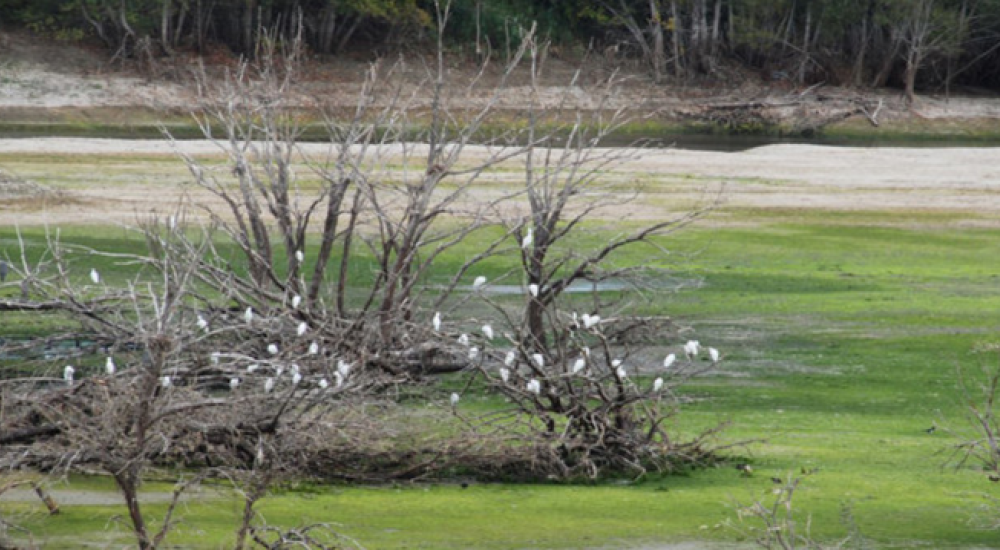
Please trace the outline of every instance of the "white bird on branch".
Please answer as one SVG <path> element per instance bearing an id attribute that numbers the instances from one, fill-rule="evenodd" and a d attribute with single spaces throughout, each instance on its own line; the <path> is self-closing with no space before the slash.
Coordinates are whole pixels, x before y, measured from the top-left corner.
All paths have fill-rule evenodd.
<path id="1" fill-rule="evenodd" d="M 627 374 L 626 369 L 622 366 L 618 366 L 615 371 L 616 376 L 620 379 L 623 380 L 627 378 Z"/>
<path id="2" fill-rule="evenodd" d="M 247 368 L 247 374 L 251 374 L 257 370 L 258 370 L 259 366 L 258 364 L 250 364 Z"/>
<path id="3" fill-rule="evenodd" d="M 265 382 L 264 389 L 265 393 L 269 393 L 273 390 L 275 386 L 275 382 L 274 378 L 270 377 L 268 377 Z"/>
<path id="4" fill-rule="evenodd" d="M 323 378 L 319 380 L 318 384 L 321 389 L 327 389 L 329 385 L 329 382 L 324 378 Z"/>
<path id="5" fill-rule="evenodd" d="M 468 357 L 470 361 L 473 361 L 478 357 L 479 353 L 479 348 L 475 346 L 471 346 L 468 352 Z"/>
<path id="6" fill-rule="evenodd" d="M 504 364 L 509 367 L 514 365 L 517 357 L 517 353 L 516 350 L 510 350 L 506 355 L 504 360 Z"/>
<path id="7" fill-rule="evenodd" d="M 672 353 L 668 354 L 664 360 L 663 365 L 664 368 L 669 368 L 675 363 L 676 359 L 676 355 Z"/>
<path id="8" fill-rule="evenodd" d="M 576 359 L 572 368 L 572 373 L 577 374 L 582 371 L 583 371 L 586 366 L 586 360 L 582 357 Z"/>
<path id="9" fill-rule="evenodd" d="M 267 350 L 269 354 L 273 355 L 277 355 L 279 352 L 279 347 L 275 344 L 272 343 L 267 346 Z"/>
<path id="10" fill-rule="evenodd" d="M 492 326 L 489 324 L 484 324 L 481 330 L 484 336 L 489 340 L 493 340 L 494 336 L 494 332 Z"/>
<path id="11" fill-rule="evenodd" d="M 207 331 L 209 327 L 208 323 L 203 316 L 199 314 L 197 317 L 197 321 L 196 323 L 199 329 L 204 330 L 202 331 Z"/>
<path id="12" fill-rule="evenodd" d="M 718 362 L 720 357 L 719 353 L 717 349 L 709 346 L 708 351 L 709 355 L 712 362 L 714 363 Z"/>
<path id="13" fill-rule="evenodd" d="M 613 359 L 611 365 L 613 366 L 612 367 L 616 368 L 620 366 L 622 364 L 622 360 L 620 359 Z"/>
<path id="14" fill-rule="evenodd" d="M 695 340 L 689 340 L 684 346 L 684 351 L 688 359 L 692 359 L 698 355 L 700 348 L 700 343 Z"/>
<path id="15" fill-rule="evenodd" d="M 600 315 L 591 315 L 586 313 L 581 316 L 585 329 L 589 329 L 600 323 L 601 319 Z"/>
<path id="16" fill-rule="evenodd" d="M 230 379 L 229 384 L 230 390 L 234 391 L 239 387 L 240 383 L 240 382 L 239 378 L 235 378 L 235 377 Z"/>
<path id="17" fill-rule="evenodd" d="M 171 387 L 172 383 L 171 377 L 169 376 L 162 376 L 160 380 L 160 384 L 162 388 L 167 388 Z"/>
<path id="18" fill-rule="evenodd" d="M 334 375 L 336 383 L 336 387 L 341 388 L 344 382 L 344 375 L 343 375 L 339 372 L 335 372 Z"/>
<path id="19" fill-rule="evenodd" d="M 300 337 L 304 335 L 308 330 L 308 324 L 304 321 L 298 325 L 297 330 L 297 335 Z"/>
<path id="20" fill-rule="evenodd" d="M 95 284 L 99 284 L 101 280 L 99 272 L 94 268 L 92 268 L 90 272 L 90 277 L 91 281 Z"/>
<path id="21" fill-rule="evenodd" d="M 292 376 L 292 381 L 293 385 L 297 385 L 301 382 L 302 378 L 302 376 L 299 372 L 295 371 Z"/>
<path id="22" fill-rule="evenodd" d="M 469 344 L 469 338 L 467 334 L 463 333 L 457 339 L 458 343 L 464 346 L 468 346 Z"/>
<path id="23" fill-rule="evenodd" d="M 74 377 L 75 369 L 71 365 L 67 365 L 64 369 L 63 374 L 63 379 L 71 385 L 74 381 Z"/>
<path id="24" fill-rule="evenodd" d="M 529 227 L 525 235 L 522 240 L 521 245 L 521 249 L 526 249 L 530 248 L 533 244 L 534 240 L 533 235 L 533 229 Z"/>
<path id="25" fill-rule="evenodd" d="M 352 368 L 351 364 L 346 362 L 342 360 L 338 360 L 337 371 L 343 378 L 347 378 Z"/>
<path id="26" fill-rule="evenodd" d="M 499 370 L 499 373 L 501 378 L 504 383 L 508 383 L 509 381 L 510 373 L 509 369 L 501 367 Z"/>
<path id="27" fill-rule="evenodd" d="M 298 309 L 299 305 L 300 305 L 302 300 L 301 296 L 297 294 L 293 296 L 291 301 L 291 305 L 293 309 Z"/>
<path id="28" fill-rule="evenodd" d="M 432 325 L 435 332 L 439 332 L 441 328 L 442 321 L 440 312 L 436 312 L 432 320 Z"/>
<path id="29" fill-rule="evenodd" d="M 310 355 L 317 355 L 319 352 L 319 346 L 317 342 L 314 341 L 309 344 L 308 353 Z"/>
<path id="30" fill-rule="evenodd" d="M 653 391 L 655 392 L 659 392 L 662 388 L 664 383 L 663 379 L 658 377 L 654 380 L 653 387 Z"/>
<path id="31" fill-rule="evenodd" d="M 247 324 L 251 324 L 253 320 L 254 315 L 252 307 L 247 307 L 244 314 L 244 319 Z"/>
<path id="32" fill-rule="evenodd" d="M 478 289 L 485 285 L 488 279 L 484 276 L 478 276 L 474 279 L 473 284 L 473 288 Z"/>
<path id="33" fill-rule="evenodd" d="M 112 376 L 116 373 L 116 366 L 113 357 L 109 356 L 106 360 L 105 368 L 107 375 Z"/>
<path id="34" fill-rule="evenodd" d="M 536 395 L 540 395 L 541 387 L 541 383 L 535 379 L 531 379 L 526 385 L 526 389 L 527 391 Z"/>
<path id="35" fill-rule="evenodd" d="M 298 263 L 301 264 L 304 260 L 304 254 L 302 250 L 296 250 L 295 254 L 295 258 Z"/>
<path id="36" fill-rule="evenodd" d="M 539 285 L 533 283 L 528 285 L 528 289 L 531 296 L 537 298 L 539 294 Z"/>
<path id="37" fill-rule="evenodd" d="M 452 408 L 456 407 L 460 400 L 460 397 L 458 393 L 453 392 L 450 397 L 450 401 Z"/>
<path id="38" fill-rule="evenodd" d="M 533 361 L 539 368 L 544 367 L 545 363 L 544 357 L 541 353 L 536 353 L 531 356 Z"/>

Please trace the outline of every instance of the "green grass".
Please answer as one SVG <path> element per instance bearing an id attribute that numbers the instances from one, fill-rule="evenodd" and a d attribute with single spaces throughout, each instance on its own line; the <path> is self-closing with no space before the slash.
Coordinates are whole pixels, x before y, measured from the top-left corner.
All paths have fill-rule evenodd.
<path id="1" fill-rule="evenodd" d="M 972 352 L 978 346 L 999 340 L 1000 230 L 952 228 L 935 214 L 822 212 L 804 219 L 797 211 L 770 211 L 759 226 L 688 230 L 666 242 L 677 254 L 658 266 L 673 268 L 676 278 L 705 281 L 702 289 L 655 295 L 641 309 L 668 315 L 693 329 L 692 335 L 725 353 L 722 373 L 696 380 L 685 392 L 695 398 L 675 428 L 689 434 L 725 419 L 733 422 L 723 440 L 765 439 L 733 454 L 751 460 L 756 473 L 746 478 L 729 465 L 631 484 L 561 485 L 473 485 L 466 490 L 452 483 L 375 487 L 328 486 L 279 492 L 262 502 L 261 511 L 270 524 L 291 526 L 327 521 L 368 548 L 547 548 L 624 547 L 675 541 L 699 541 L 703 544 L 739 542 L 737 534 L 718 525 L 733 517 L 732 501 L 757 499 L 774 487 L 769 478 L 814 468 L 794 502 L 803 515 L 812 514 L 813 535 L 832 542 L 847 532 L 840 520 L 842 504 L 850 504 L 860 529 L 879 548 L 995 547 L 998 533 L 974 528 L 982 516 L 983 494 L 996 495 L 998 488 L 973 466 L 957 470 L 941 467 L 952 439 L 942 430 L 926 433 L 931 424 L 960 423 L 961 406 L 956 388 L 955 366 L 976 367 L 990 358 Z M 127 543 L 127 536 L 108 519 L 125 513 L 122 506 L 66 506 L 59 516 L 30 515 L 22 523 L 55 548 L 75 548 L 79 539 Z M 169 541 L 178 547 L 226 548 L 239 506 L 228 494 L 206 494 L 181 510 L 185 521 Z M 130 249 L 139 245 L 115 229 L 65 229 L 63 238 L 94 248 Z M 129 268 L 107 261 L 96 265 L 110 281 L 127 279 Z M 442 262 L 442 273 L 450 273 L 476 246 L 470 242 Z M 649 250 L 636 249 L 616 259 L 621 264 L 649 263 Z M 70 488 L 112 490 L 106 480 L 74 480 Z M 492 279 L 510 267 L 502 261 L 489 261 L 479 269 Z M 0 317 L 0 333 L 17 330 L 27 318 Z M 592 234 L 580 236 L 580 245 L 608 238 L 597 223 Z M 11 230 L 0 230 L 0 250 L 11 254 Z M 890 228 L 877 222 L 885 218 L 904 222 Z M 39 503 L 30 502 L 11 509 L 39 509 Z M 722 212 L 743 218 L 750 212 Z"/>

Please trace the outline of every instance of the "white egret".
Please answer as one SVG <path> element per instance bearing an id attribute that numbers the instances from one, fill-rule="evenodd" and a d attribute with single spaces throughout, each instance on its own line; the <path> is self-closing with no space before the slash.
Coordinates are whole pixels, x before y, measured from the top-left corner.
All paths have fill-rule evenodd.
<path id="1" fill-rule="evenodd" d="M 112 376 L 116 373 L 116 366 L 112 356 L 107 357 L 105 368 L 107 375 Z"/>
<path id="2" fill-rule="evenodd" d="M 298 371 L 294 372 L 293 371 L 292 380 L 293 385 L 297 385 L 301 382 L 302 378 L 302 376 Z"/>
<path id="3" fill-rule="evenodd" d="M 275 376 L 280 378 L 284 371 L 284 367 L 282 366 L 278 366 L 275 370 Z"/>
<path id="4" fill-rule="evenodd" d="M 209 327 L 208 323 L 205 319 L 204 317 L 199 314 L 197 317 L 197 326 L 202 330 L 207 331 Z"/>
<path id="5" fill-rule="evenodd" d="M 334 374 L 336 383 L 336 387 L 338 387 L 338 388 L 342 386 L 344 381 L 344 375 L 343 375 L 339 372 L 335 372 Z"/>
<path id="6" fill-rule="evenodd" d="M 304 254 L 302 250 L 296 250 L 295 254 L 295 258 L 297 262 L 301 264 L 304 260 Z"/>
<path id="7" fill-rule="evenodd" d="M 504 364 L 509 367 L 514 365 L 517 357 L 517 353 L 516 350 L 510 350 L 506 355 L 504 360 Z"/>
<path id="8" fill-rule="evenodd" d="M 623 366 L 618 366 L 615 371 L 616 376 L 620 379 L 624 380 L 627 376 L 627 372 Z"/>
<path id="9" fill-rule="evenodd" d="M 308 330 L 308 324 L 304 321 L 300 322 L 297 328 L 297 335 L 300 337 L 304 335 Z"/>
<path id="10" fill-rule="evenodd" d="M 599 315 L 591 315 L 584 313 L 580 318 L 583 322 L 585 329 L 589 329 L 600 323 L 601 319 Z"/>
<path id="11" fill-rule="evenodd" d="M 613 359 L 611 365 L 613 366 L 612 367 L 616 368 L 620 366 L 622 364 L 622 360 L 620 359 Z"/>
<path id="12" fill-rule="evenodd" d="M 544 367 L 545 362 L 544 357 L 541 353 L 536 353 L 531 355 L 531 357 L 534 363 L 539 367 Z"/>
<path id="13" fill-rule="evenodd" d="M 684 351 L 686 355 L 689 359 L 696 357 L 698 355 L 700 347 L 700 343 L 695 340 L 690 340 L 685 343 L 684 347 Z"/>
<path id="14" fill-rule="evenodd" d="M 475 346 L 471 346 L 468 352 L 468 357 L 470 361 L 473 361 L 478 357 L 479 353 L 479 348 Z"/>
<path id="15" fill-rule="evenodd" d="M 266 394 L 273 390 L 275 385 L 275 381 L 273 377 L 268 377 L 265 382 L 264 389 Z"/>
<path id="16" fill-rule="evenodd" d="M 494 332 L 492 326 L 489 324 L 484 324 L 481 330 L 484 336 L 489 340 L 493 340 L 494 336 Z"/>
<path id="17" fill-rule="evenodd" d="M 252 323 L 254 315 L 252 307 L 249 307 L 245 310 L 244 315 L 244 319 L 247 324 L 248 324 Z"/>
<path id="18" fill-rule="evenodd" d="M 252 373 L 259 369 L 259 365 L 257 364 L 252 364 L 247 367 L 247 373 Z"/>
<path id="19" fill-rule="evenodd" d="M 272 343 L 267 346 L 267 350 L 269 354 L 273 355 L 277 355 L 279 351 L 279 349 L 277 345 Z"/>
<path id="20" fill-rule="evenodd" d="M 75 370 L 73 366 L 67 365 L 64 369 L 63 373 L 63 377 L 65 381 L 71 384 L 73 383 Z"/>
<path id="21" fill-rule="evenodd" d="M 450 396 L 450 402 L 452 407 L 454 407 L 459 403 L 460 399 L 460 397 L 458 393 L 453 392 Z"/>
<path id="22" fill-rule="evenodd" d="M 539 285 L 535 284 L 529 284 L 528 287 L 529 293 L 530 293 L 532 297 L 537 297 L 539 293 Z"/>
<path id="23" fill-rule="evenodd" d="M 658 377 L 654 380 L 653 387 L 653 391 L 655 392 L 659 392 L 662 388 L 664 383 L 663 379 Z"/>
<path id="24" fill-rule="evenodd" d="M 668 354 L 664 360 L 663 365 L 664 368 L 669 368 L 675 363 L 676 359 L 676 355 L 672 353 Z"/>
<path id="25" fill-rule="evenodd" d="M 510 373 L 509 369 L 501 367 L 499 370 L 499 373 L 501 378 L 504 383 L 508 383 L 509 381 Z"/>
<path id="26" fill-rule="evenodd" d="M 167 388 L 171 387 L 172 383 L 171 377 L 169 376 L 162 376 L 160 380 L 160 384 L 162 388 Z"/>
<path id="27" fill-rule="evenodd" d="M 99 272 L 96 269 L 92 268 L 90 272 L 90 277 L 91 281 L 95 284 L 99 284 L 101 280 Z"/>
<path id="28" fill-rule="evenodd" d="M 239 378 L 235 378 L 235 377 L 230 379 L 229 384 L 230 390 L 234 391 L 239 387 L 240 383 L 240 382 Z"/>
<path id="29" fill-rule="evenodd" d="M 572 374 L 577 374 L 583 370 L 586 366 L 586 362 L 584 358 L 580 357 L 581 358 L 577 358 L 573 365 L 572 370 Z"/>
<path id="30" fill-rule="evenodd" d="M 442 322 L 440 312 L 436 312 L 433 318 L 432 323 L 433 328 L 435 332 L 441 331 L 440 330 Z"/>
<path id="31" fill-rule="evenodd" d="M 337 371 L 343 378 L 346 378 L 349 374 L 351 370 L 351 364 L 346 362 L 342 360 L 338 360 Z"/>
<path id="32" fill-rule="evenodd" d="M 291 305 L 293 309 L 298 309 L 302 299 L 301 296 L 297 294 L 293 296 L 291 301 Z"/>
<path id="33" fill-rule="evenodd" d="M 719 353 L 717 349 L 709 346 L 708 351 L 709 355 L 712 362 L 718 362 L 720 357 Z"/>
<path id="34" fill-rule="evenodd" d="M 323 378 L 319 380 L 318 384 L 321 389 L 325 389 L 329 387 L 329 382 L 324 378 Z"/>
<path id="35" fill-rule="evenodd" d="M 531 379 L 526 385 L 526 390 L 531 393 L 538 395 L 540 395 L 541 387 L 541 383 L 535 379 Z"/>
<path id="36" fill-rule="evenodd" d="M 485 285 L 488 279 L 484 276 L 478 276 L 474 279 L 473 284 L 473 288 L 477 289 Z"/>
<path id="37" fill-rule="evenodd" d="M 469 345 L 469 338 L 467 334 L 463 333 L 458 338 L 458 343 L 462 345 L 467 346 Z"/>
<path id="38" fill-rule="evenodd" d="M 311 342 L 309 347 L 308 350 L 309 355 L 317 355 L 319 352 L 319 346 L 317 342 L 313 341 L 314 342 Z"/>
<path id="39" fill-rule="evenodd" d="M 521 245 L 522 249 L 527 249 L 533 245 L 533 229 L 529 227 L 525 235 L 522 239 Z"/>

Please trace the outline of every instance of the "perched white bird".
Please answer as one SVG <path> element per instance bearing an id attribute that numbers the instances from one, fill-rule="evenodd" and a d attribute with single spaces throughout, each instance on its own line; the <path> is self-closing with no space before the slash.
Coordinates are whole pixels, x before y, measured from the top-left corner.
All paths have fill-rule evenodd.
<path id="1" fill-rule="evenodd" d="M 110 355 L 109 357 L 107 357 L 105 368 L 107 375 L 112 376 L 116 373 L 116 366 L 113 359 Z"/>
<path id="2" fill-rule="evenodd" d="M 458 343 L 462 345 L 467 346 L 469 345 L 469 338 L 467 334 L 463 333 L 458 338 Z"/>
<path id="3" fill-rule="evenodd" d="M 580 357 L 581 358 L 577 358 L 573 365 L 572 370 L 572 374 L 577 374 L 583 370 L 586 366 L 586 362 L 584 358 Z"/>
<path id="4" fill-rule="evenodd" d="M 654 380 L 653 387 L 653 391 L 655 392 L 659 392 L 662 388 L 664 383 L 663 379 L 658 377 Z"/>
<path id="5" fill-rule="evenodd" d="M 590 357 L 591 353 L 591 351 L 589 347 L 585 346 L 582 349 L 583 354 L 587 357 Z"/>
<path id="6" fill-rule="evenodd" d="M 290 367 L 292 373 L 298 373 L 300 372 L 300 368 L 298 364 L 293 363 Z"/>
<path id="7" fill-rule="evenodd" d="M 616 368 L 620 366 L 622 364 L 622 360 L 620 359 L 613 359 L 611 365 L 613 366 L 612 367 Z"/>
<path id="8" fill-rule="evenodd" d="M 273 390 L 275 385 L 275 381 L 273 377 L 268 377 L 265 382 L 264 389 L 266 394 Z"/>
<path id="9" fill-rule="evenodd" d="M 529 227 L 525 235 L 522 239 L 521 245 L 522 249 L 527 249 L 533 245 L 533 229 Z"/>
<path id="10" fill-rule="evenodd" d="M 249 324 L 252 323 L 253 319 L 254 316 L 252 307 L 248 307 L 245 311 L 244 315 L 244 319 L 248 325 Z"/>
<path id="11" fill-rule="evenodd" d="M 323 378 L 319 380 L 318 384 L 321 389 L 325 389 L 329 387 L 329 382 L 324 378 Z"/>
<path id="12" fill-rule="evenodd" d="M 675 363 L 676 359 L 676 355 L 672 353 L 668 354 L 664 360 L 663 364 L 664 368 L 669 368 Z"/>
<path id="13" fill-rule="evenodd" d="M 700 343 L 695 340 L 690 340 L 685 343 L 684 347 L 684 351 L 687 357 L 690 359 L 698 355 L 700 347 Z"/>
<path id="14" fill-rule="evenodd" d="M 218 364 L 220 361 L 220 353 L 218 352 L 212 352 L 210 356 L 210 361 L 211 359 L 212 364 Z"/>
<path id="15" fill-rule="evenodd" d="M 543 367 L 545 363 L 544 357 L 541 353 L 536 353 L 531 356 L 534 363 L 539 367 Z"/>
<path id="16" fill-rule="evenodd" d="M 506 355 L 504 360 L 504 364 L 509 367 L 514 365 L 517 357 L 517 353 L 516 350 L 510 350 Z"/>
<path id="17" fill-rule="evenodd" d="M 529 293 L 530 293 L 532 297 L 537 297 L 539 293 L 539 285 L 535 284 L 529 284 L 528 287 Z"/>
<path id="18" fill-rule="evenodd" d="M 284 367 L 282 366 L 278 366 L 275 370 L 275 375 L 276 377 L 280 377 L 283 373 L 284 371 Z"/>
<path id="19" fill-rule="evenodd" d="M 469 360 L 473 361 L 478 357 L 479 353 L 479 348 L 475 346 L 471 346 L 468 352 L 468 356 Z"/>
<path id="20" fill-rule="evenodd" d="M 229 384 L 230 390 L 234 391 L 238 388 L 240 384 L 240 380 L 239 379 L 234 377 L 230 379 Z"/>
<path id="21" fill-rule="evenodd" d="M 526 390 L 531 393 L 538 395 L 540 395 L 541 387 L 541 383 L 535 379 L 531 379 L 526 385 Z"/>
<path id="22" fill-rule="evenodd" d="M 450 402 L 452 407 L 454 407 L 459 403 L 460 399 L 460 397 L 458 393 L 453 392 L 450 396 Z"/>
<path id="23" fill-rule="evenodd" d="M 433 318 L 432 323 L 433 328 L 436 332 L 440 331 L 442 322 L 440 312 L 436 312 Z"/>
<path id="24" fill-rule="evenodd" d="M 73 383 L 75 370 L 73 366 L 67 365 L 64 369 L 63 373 L 63 377 L 65 381 L 69 383 Z"/>
<path id="25" fill-rule="evenodd" d="M 101 279 L 100 280 L 100 275 L 98 271 L 96 269 L 92 268 L 90 272 L 90 277 L 91 281 L 95 284 L 99 284 Z"/>
<path id="26" fill-rule="evenodd" d="M 273 355 L 277 355 L 279 351 L 279 349 L 277 345 L 272 343 L 267 346 L 267 350 L 269 354 Z"/>
<path id="27" fill-rule="evenodd" d="M 580 318 L 584 325 L 584 329 L 589 329 L 600 323 L 601 319 L 599 315 L 591 315 L 584 313 Z"/>
<path id="28" fill-rule="evenodd" d="M 301 382 L 302 378 L 302 376 L 298 371 L 294 372 L 293 371 L 292 380 L 293 385 L 297 385 Z"/>
<path id="29" fill-rule="evenodd" d="M 351 370 L 351 364 L 346 362 L 342 360 L 338 360 L 337 371 L 343 378 L 346 378 L 349 374 Z"/>
<path id="30" fill-rule="evenodd" d="M 309 347 L 308 350 L 309 355 L 317 355 L 319 352 L 319 346 L 317 342 L 313 341 L 314 342 L 311 342 Z"/>
<path id="31" fill-rule="evenodd" d="M 297 335 L 301 337 L 302 336 L 308 331 L 308 324 L 304 321 L 298 325 L 297 330 Z"/>
<path id="32" fill-rule="evenodd" d="M 483 334 L 488 340 L 492 340 L 494 337 L 494 332 L 492 326 L 489 324 L 485 324 L 481 329 Z"/>
<path id="33" fill-rule="evenodd" d="M 619 379 L 623 379 L 627 378 L 627 374 L 626 369 L 622 366 L 618 366 L 616 369 L 615 373 L 616 375 Z"/>
<path id="34" fill-rule="evenodd" d="M 499 370 L 499 373 L 502 380 L 505 383 L 509 382 L 510 373 L 509 369 L 501 367 Z"/>
<path id="35" fill-rule="evenodd" d="M 719 353 L 717 349 L 709 346 L 708 351 L 709 355 L 712 362 L 718 362 L 720 357 Z"/>
<path id="36" fill-rule="evenodd" d="M 197 317 L 197 326 L 201 329 L 207 331 L 209 326 L 207 321 L 206 321 L 204 317 L 199 314 Z"/>
<path id="37" fill-rule="evenodd" d="M 301 296 L 297 294 L 293 296 L 291 301 L 291 305 L 293 309 L 297 309 L 301 303 L 302 298 L 301 297 Z"/>
<path id="38" fill-rule="evenodd" d="M 339 372 L 335 372 L 334 375 L 336 383 L 336 387 L 338 387 L 338 388 L 342 386 L 344 381 L 344 375 L 343 375 Z"/>
<path id="39" fill-rule="evenodd" d="M 485 285 L 488 279 L 484 276 L 478 276 L 474 279 L 473 284 L 473 288 L 477 288 L 477 289 Z"/>
<path id="40" fill-rule="evenodd" d="M 297 262 L 301 264 L 304 260 L 304 254 L 302 250 L 296 250 L 295 254 L 295 258 Z"/>
<path id="41" fill-rule="evenodd" d="M 252 373 L 259 369 L 259 365 L 257 364 L 252 364 L 247 367 L 247 373 Z"/>
<path id="42" fill-rule="evenodd" d="M 169 376 L 162 376 L 160 380 L 161 387 L 166 388 L 167 388 L 171 387 L 172 383 L 171 377 Z"/>

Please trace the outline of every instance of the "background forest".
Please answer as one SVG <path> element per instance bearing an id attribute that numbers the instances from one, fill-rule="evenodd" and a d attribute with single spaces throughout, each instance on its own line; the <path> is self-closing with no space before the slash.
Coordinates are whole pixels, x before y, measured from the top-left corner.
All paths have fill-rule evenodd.
<path id="1" fill-rule="evenodd" d="M 537 22 L 540 35 L 553 41 L 550 55 L 576 58 L 589 52 L 646 71 L 656 82 L 729 79 L 737 68 L 755 69 L 764 80 L 786 80 L 793 83 L 904 88 L 911 99 L 914 90 L 947 91 L 957 85 L 967 92 L 1000 86 L 1000 0 L 455 0 L 445 39 L 457 53 L 481 56 L 508 56 L 532 22 Z M 202 53 L 220 44 L 241 55 L 258 51 L 258 28 L 271 28 L 288 36 L 302 19 L 307 46 L 318 55 L 389 54 L 422 42 L 429 50 L 436 37 L 432 3 L 427 0 L 8 0 L 0 5 L 0 24 L 20 26 L 68 40 L 95 37 L 119 58 L 168 56 L 184 50 Z"/>

